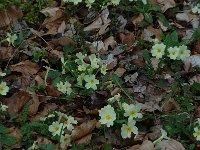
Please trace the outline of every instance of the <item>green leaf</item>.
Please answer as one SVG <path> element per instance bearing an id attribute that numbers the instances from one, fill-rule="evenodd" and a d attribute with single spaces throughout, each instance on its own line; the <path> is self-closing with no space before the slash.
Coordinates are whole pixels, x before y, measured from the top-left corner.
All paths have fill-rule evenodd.
<path id="1" fill-rule="evenodd" d="M 177 46 L 179 45 L 178 36 L 177 32 L 175 31 L 172 32 L 172 33 L 166 36 L 164 40 L 164 44 L 168 47 L 172 47 Z"/>
<path id="2" fill-rule="evenodd" d="M 193 82 L 192 89 L 193 89 L 197 91 L 200 91 L 200 83 L 195 82 L 194 84 Z"/>
<path id="3" fill-rule="evenodd" d="M 151 15 L 147 13 L 144 13 L 144 15 L 145 21 L 147 21 L 150 25 L 153 21 L 153 19 Z"/>
<path id="4" fill-rule="evenodd" d="M 11 146 L 15 144 L 16 144 L 16 138 L 12 136 L 5 134 L 6 135 L 2 135 L 1 141 L 3 145 Z"/>
<path id="5" fill-rule="evenodd" d="M 40 147 L 41 150 L 55 150 L 56 149 L 54 145 L 50 144 L 41 144 Z"/>
<path id="6" fill-rule="evenodd" d="M 121 79 L 115 74 L 113 74 L 112 77 L 112 81 L 121 88 L 121 89 L 126 95 L 129 99 L 133 100 L 133 96 L 123 87 Z"/>
<path id="7" fill-rule="evenodd" d="M 8 129 L 4 126 L 1 124 L 0 125 L 0 133 L 4 134 L 8 133 Z"/>
<path id="8" fill-rule="evenodd" d="M 103 148 L 103 150 L 112 150 L 112 146 L 108 144 L 106 144 Z"/>
<path id="9" fill-rule="evenodd" d="M 156 15 L 161 22 L 162 22 L 164 26 L 169 27 L 169 23 L 167 19 L 163 14 L 159 13 L 157 14 Z"/>

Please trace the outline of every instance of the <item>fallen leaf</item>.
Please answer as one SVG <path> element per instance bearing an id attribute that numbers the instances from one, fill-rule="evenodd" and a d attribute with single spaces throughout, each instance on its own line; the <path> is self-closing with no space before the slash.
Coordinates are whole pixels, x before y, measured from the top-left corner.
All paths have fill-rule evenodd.
<path id="1" fill-rule="evenodd" d="M 172 8 L 176 6 L 176 4 L 174 0 L 157 0 L 157 1 L 161 7 L 161 11 L 164 12 L 170 8 Z"/>
<path id="2" fill-rule="evenodd" d="M 64 20 L 59 27 L 58 29 L 58 33 L 64 34 L 65 28 L 66 30 L 66 25 Z"/>
<path id="3" fill-rule="evenodd" d="M 57 14 L 55 13 L 60 9 L 57 7 L 48 7 L 43 9 L 39 12 L 43 13 L 46 17 L 53 17 Z"/>
<path id="4" fill-rule="evenodd" d="M 104 40 L 104 45 L 106 52 L 109 48 L 109 46 L 113 49 L 116 47 L 117 43 L 114 39 L 113 35 L 112 37 L 111 35 L 110 37 Z"/>
<path id="5" fill-rule="evenodd" d="M 5 101 L 8 107 L 8 111 L 9 115 L 13 115 L 18 113 L 23 107 L 31 98 L 31 97 L 28 93 L 23 91 L 20 91 L 14 94 L 9 98 L 5 99 Z"/>
<path id="6" fill-rule="evenodd" d="M 127 19 L 125 19 L 121 14 L 117 19 L 120 25 L 119 30 L 119 31 L 122 30 L 120 31 L 124 30 L 124 26 L 125 27 L 127 23 Z"/>
<path id="7" fill-rule="evenodd" d="M 13 57 L 14 51 L 13 47 L 0 47 L 0 60 L 3 61 L 9 60 L 9 59 Z"/>
<path id="8" fill-rule="evenodd" d="M 83 137 L 74 143 L 76 143 L 78 145 L 84 145 L 82 144 L 86 145 L 89 144 L 90 140 L 91 142 L 92 134 L 89 134 Z"/>
<path id="9" fill-rule="evenodd" d="M 166 102 L 164 104 L 162 108 L 163 112 L 168 112 L 174 110 L 180 110 L 180 106 L 179 105 L 174 99 L 171 99 Z"/>
<path id="10" fill-rule="evenodd" d="M 137 27 L 144 19 L 144 16 L 141 12 L 139 15 L 133 17 L 132 19 L 132 23 Z"/>
<path id="11" fill-rule="evenodd" d="M 32 97 L 29 108 L 29 115 L 31 116 L 37 113 L 39 105 L 40 105 L 40 101 L 38 96 L 33 93 L 32 96 Z"/>
<path id="12" fill-rule="evenodd" d="M 68 46 L 73 44 L 73 40 L 71 38 L 67 37 L 60 37 L 62 38 L 52 39 L 50 43 L 51 43 L 57 46 L 59 45 L 62 46 Z"/>
<path id="13" fill-rule="evenodd" d="M 23 16 L 22 10 L 21 9 L 14 6 L 11 7 L 6 10 L 0 12 L 0 28 L 5 27 L 9 25 L 14 22 L 15 22 Z"/>
<path id="14" fill-rule="evenodd" d="M 30 60 L 25 60 L 27 61 L 23 61 L 17 64 L 13 65 L 10 66 L 11 71 L 14 71 L 22 73 L 22 74 L 27 76 L 31 76 L 35 74 L 39 71 L 40 68 L 39 67 L 36 63 L 31 62 Z"/>
<path id="15" fill-rule="evenodd" d="M 71 136 L 73 140 L 79 139 L 89 134 L 95 129 L 97 122 L 95 119 L 94 120 L 90 120 L 86 122 L 85 122 L 80 125 L 76 127 L 75 128 L 72 132 Z"/>
<path id="16" fill-rule="evenodd" d="M 181 143 L 173 139 L 169 139 L 171 140 L 163 140 L 156 145 L 155 148 L 155 149 L 166 150 L 185 150 L 185 149 Z"/>
<path id="17" fill-rule="evenodd" d="M 114 73 L 117 75 L 118 75 L 118 77 L 124 76 L 123 75 L 126 71 L 126 69 L 122 68 L 119 67 L 119 69 L 118 67 Z"/>
<path id="18" fill-rule="evenodd" d="M 119 37 L 120 39 L 122 44 L 126 44 L 128 47 L 127 51 L 128 49 L 129 51 L 132 47 L 135 41 L 135 36 L 134 32 L 132 32 L 127 34 L 121 33 L 120 32 Z"/>

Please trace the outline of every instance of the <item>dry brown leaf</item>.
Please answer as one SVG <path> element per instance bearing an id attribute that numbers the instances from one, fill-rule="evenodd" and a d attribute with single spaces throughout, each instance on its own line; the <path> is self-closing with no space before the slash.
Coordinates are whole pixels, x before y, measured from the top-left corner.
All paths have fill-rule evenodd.
<path id="1" fill-rule="evenodd" d="M 179 104 L 173 99 L 168 100 L 166 103 L 165 102 L 162 108 L 163 112 L 168 112 L 174 110 L 179 110 L 180 108 Z"/>
<path id="2" fill-rule="evenodd" d="M 56 11 L 60 10 L 59 9 L 58 7 L 48 7 L 43 9 L 39 12 L 43 13 L 46 17 L 54 17 L 56 15 Z"/>
<path id="3" fill-rule="evenodd" d="M 30 60 L 25 60 L 27 61 L 23 61 L 17 64 L 13 65 L 10 66 L 11 71 L 14 71 L 22 73 L 22 74 L 27 76 L 31 76 L 35 74 L 39 71 L 40 68 L 39 67 L 36 63 L 31 62 Z"/>
<path id="4" fill-rule="evenodd" d="M 59 27 L 58 29 L 58 33 L 64 34 L 64 32 L 67 26 L 66 25 L 64 20 Z"/>
<path id="5" fill-rule="evenodd" d="M 117 75 L 118 75 L 118 77 L 124 76 L 123 75 L 126 71 L 126 69 L 122 68 L 119 67 L 119 69 L 118 67 L 114 73 Z"/>
<path id="6" fill-rule="evenodd" d="M 5 99 L 5 101 L 8 107 L 8 113 L 11 115 L 17 114 L 23 107 L 31 98 L 31 97 L 28 93 L 23 91 L 20 91 L 14 94 L 9 98 Z"/>
<path id="7" fill-rule="evenodd" d="M 90 143 L 92 136 L 92 134 L 89 134 L 83 137 L 74 143 L 76 143 L 78 145 L 82 145 L 82 144 L 86 145 Z"/>
<path id="8" fill-rule="evenodd" d="M 42 79 L 42 77 L 38 75 L 36 75 L 35 79 L 37 83 L 38 86 L 46 86 L 45 83 L 44 79 Z"/>
<path id="9" fill-rule="evenodd" d="M 15 146 L 11 148 L 17 148 L 18 149 L 22 147 L 21 142 L 20 144 L 22 137 L 22 135 L 20 129 L 18 127 L 14 127 L 10 130 L 9 128 L 10 135 L 15 137 L 16 138 L 17 144 L 13 145 Z"/>
<path id="10" fill-rule="evenodd" d="M 63 10 L 59 9 L 60 10 L 57 10 L 55 15 L 49 18 L 46 18 L 43 23 L 43 26 L 47 28 L 48 30 L 48 32 L 43 35 L 45 35 L 52 34 L 54 34 L 52 35 L 57 34 L 58 30 L 58 29 L 62 23 L 64 19 L 65 20 L 66 19 L 65 14 Z"/>
<path id="11" fill-rule="evenodd" d="M 117 43 L 114 39 L 113 35 L 112 37 L 111 35 L 110 37 L 104 40 L 104 46 L 106 51 L 107 51 L 109 46 L 111 46 L 112 50 L 113 49 L 116 47 Z"/>
<path id="12" fill-rule="evenodd" d="M 0 47 L 0 60 L 3 61 L 10 59 L 13 55 L 14 54 L 14 50 L 13 47 Z"/>
<path id="13" fill-rule="evenodd" d="M 173 139 L 169 139 L 171 140 L 162 140 L 160 143 L 155 146 L 155 149 L 166 150 L 185 150 L 185 149 L 181 143 Z"/>
<path id="14" fill-rule="evenodd" d="M 94 120 L 90 120 L 86 122 L 85 122 L 78 126 L 73 130 L 71 135 L 73 140 L 79 139 L 91 133 L 95 128 L 97 123 L 96 119 L 92 119 Z"/>
<path id="15" fill-rule="evenodd" d="M 127 44 L 128 48 L 129 51 L 133 45 L 135 41 L 135 36 L 134 32 L 132 32 L 128 34 L 120 33 L 119 36 L 120 39 L 122 44 Z"/>
<path id="16" fill-rule="evenodd" d="M 107 30 L 108 26 L 109 26 L 111 21 L 108 17 L 109 15 L 109 11 L 108 9 L 104 9 L 100 15 L 95 19 L 93 23 L 92 23 L 86 27 L 85 26 L 84 31 L 91 31 L 99 29 L 98 33 L 97 34 L 97 35 L 101 35 L 105 33 Z"/>
<path id="17" fill-rule="evenodd" d="M 5 27 L 9 25 L 13 22 L 15 22 L 23 16 L 22 10 L 21 9 L 14 6 L 13 6 L 6 11 L 4 11 L 0 12 L 0 28 Z"/>
<path id="18" fill-rule="evenodd" d="M 37 113 L 39 105 L 40 105 L 39 97 L 37 95 L 33 94 L 32 95 L 31 105 L 29 107 L 29 115 L 31 116 Z"/>
<path id="19" fill-rule="evenodd" d="M 47 92 L 49 96 L 55 97 L 59 97 L 61 93 L 52 86 L 50 85 L 48 86 L 47 87 Z"/>
<path id="20" fill-rule="evenodd" d="M 144 140 L 146 141 L 143 141 L 142 145 L 135 145 L 127 149 L 128 150 L 156 150 L 154 149 L 154 145 L 151 141 L 147 140 Z"/>
<path id="21" fill-rule="evenodd" d="M 52 39 L 51 43 L 57 46 L 61 45 L 62 46 L 68 46 L 73 44 L 73 40 L 71 38 L 67 37 L 63 37 L 56 39 Z"/>
<path id="22" fill-rule="evenodd" d="M 161 7 L 161 11 L 164 12 L 168 9 L 171 8 L 175 7 L 176 5 L 175 1 L 173 0 L 157 0 L 157 1 Z"/>
<path id="23" fill-rule="evenodd" d="M 133 17 L 132 19 L 132 23 L 136 26 L 140 24 L 144 19 L 144 15 L 141 13 L 138 15 Z"/>
<path id="24" fill-rule="evenodd" d="M 83 105 L 83 109 L 86 114 L 97 115 L 99 114 L 98 109 L 96 108 L 92 110 L 88 109 L 84 106 Z"/>

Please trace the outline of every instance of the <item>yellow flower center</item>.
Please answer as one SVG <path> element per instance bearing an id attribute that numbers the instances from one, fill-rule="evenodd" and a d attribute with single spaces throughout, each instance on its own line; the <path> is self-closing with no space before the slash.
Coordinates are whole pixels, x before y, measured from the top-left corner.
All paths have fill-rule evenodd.
<path id="1" fill-rule="evenodd" d="M 64 121 L 64 125 L 68 125 L 70 123 L 68 121 Z"/>
<path id="2" fill-rule="evenodd" d="M 198 131 L 197 133 L 196 131 L 197 136 L 200 136 L 200 131 Z"/>
<path id="3" fill-rule="evenodd" d="M 129 127 L 126 128 L 127 133 L 131 133 L 132 131 L 133 130 Z"/>
<path id="4" fill-rule="evenodd" d="M 0 93 L 3 92 L 4 89 L 1 85 L 0 88 Z"/>
<path id="5" fill-rule="evenodd" d="M 183 55 L 184 53 L 184 51 L 182 50 L 180 50 L 180 54 Z"/>
<path id="6" fill-rule="evenodd" d="M 157 48 L 157 52 L 160 53 L 161 52 L 161 48 Z"/>
<path id="7" fill-rule="evenodd" d="M 94 84 L 94 80 L 90 80 L 90 83 L 93 84 Z"/>
<path id="8" fill-rule="evenodd" d="M 64 142 L 66 142 L 70 141 L 70 140 L 67 136 L 65 139 L 64 137 Z"/>
<path id="9" fill-rule="evenodd" d="M 137 113 L 138 112 L 132 111 L 131 114 L 132 117 L 135 117 Z"/>
<path id="10" fill-rule="evenodd" d="M 106 115 L 106 117 L 105 117 L 108 122 L 111 118 L 111 116 L 110 115 Z"/>
<path id="11" fill-rule="evenodd" d="M 56 132 L 57 131 L 59 130 L 59 127 L 56 127 L 54 128 Z"/>
<path id="12" fill-rule="evenodd" d="M 172 55 L 175 55 L 176 53 L 177 52 L 172 52 Z"/>

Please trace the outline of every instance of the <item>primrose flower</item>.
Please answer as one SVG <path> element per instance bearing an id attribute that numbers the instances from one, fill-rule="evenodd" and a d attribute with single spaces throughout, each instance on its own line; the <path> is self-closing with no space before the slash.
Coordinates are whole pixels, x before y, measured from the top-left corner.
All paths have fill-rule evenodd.
<path id="1" fill-rule="evenodd" d="M 100 71 L 104 76 L 107 72 L 106 73 L 107 69 L 107 65 L 102 65 Z"/>
<path id="2" fill-rule="evenodd" d="M 6 73 L 0 72 L 0 76 L 2 77 L 6 76 Z"/>
<path id="3" fill-rule="evenodd" d="M 83 64 L 82 64 L 78 66 L 78 70 L 81 71 L 85 71 L 86 70 L 86 66 Z"/>
<path id="4" fill-rule="evenodd" d="M 84 55 L 80 52 L 78 53 L 76 53 L 76 57 L 79 58 L 74 61 L 79 64 L 83 64 L 84 62 L 84 58 L 88 55 L 84 54 Z"/>
<path id="5" fill-rule="evenodd" d="M 135 126 L 136 122 L 135 120 L 130 120 L 129 119 L 128 124 L 123 124 L 121 128 L 121 134 L 122 138 L 126 139 L 124 138 L 130 138 L 132 133 L 136 134 L 137 136 L 138 132 L 138 128 Z"/>
<path id="6" fill-rule="evenodd" d="M 82 86 L 84 80 L 85 74 L 86 73 L 82 73 L 82 74 L 78 76 L 77 80 L 77 84 L 80 86 Z"/>
<path id="7" fill-rule="evenodd" d="M 89 56 L 90 61 L 91 65 L 92 68 L 95 69 L 99 68 L 98 62 L 100 61 L 98 58 L 97 59 L 95 54 L 93 54 Z"/>
<path id="8" fill-rule="evenodd" d="M 131 105 L 126 106 L 128 105 L 124 106 L 127 107 L 125 110 L 124 116 L 127 117 L 129 117 L 129 121 L 130 120 L 134 118 L 142 118 L 142 114 L 140 112 L 141 106 L 138 104 L 133 105 L 135 104 L 133 104 L 129 104 Z M 122 106 L 123 108 L 123 103 Z"/>
<path id="9" fill-rule="evenodd" d="M 70 95 L 72 91 L 71 86 L 71 84 L 67 81 L 66 80 L 64 84 L 61 80 L 58 84 L 57 82 L 57 86 L 58 90 L 59 91 L 65 94 L 68 93 L 66 94 Z"/>
<path id="10" fill-rule="evenodd" d="M 9 87 L 5 84 L 7 83 L 2 81 L 0 84 L 0 94 L 2 95 L 6 95 L 9 90 Z"/>
<path id="11" fill-rule="evenodd" d="M 110 105 L 106 105 L 108 106 L 105 106 L 99 110 L 99 116 L 102 118 L 99 120 L 101 124 L 104 124 L 108 127 L 112 126 L 114 121 L 116 120 L 116 114 L 113 107 Z"/>
<path id="12" fill-rule="evenodd" d="M 179 49 L 177 46 L 173 47 L 168 48 L 169 55 L 167 56 L 171 58 L 169 59 L 173 59 L 174 60 L 178 57 L 179 53 Z"/>
<path id="13" fill-rule="evenodd" d="M 91 8 L 93 2 L 94 4 L 95 0 L 86 0 L 85 3 L 86 3 L 86 7 Z"/>
<path id="14" fill-rule="evenodd" d="M 111 0 L 111 3 L 114 5 L 119 5 L 120 1 L 121 0 Z"/>
<path id="15" fill-rule="evenodd" d="M 190 56 L 190 50 L 188 50 L 187 46 L 183 45 L 181 46 L 179 46 L 179 53 L 177 59 L 180 60 L 184 61 L 186 59 Z"/>
<path id="16" fill-rule="evenodd" d="M 151 52 L 153 57 L 154 55 L 157 59 L 162 58 L 163 54 L 164 56 L 165 51 L 166 45 L 165 45 L 162 43 L 158 44 L 156 44 L 153 46 Z"/>
<path id="17" fill-rule="evenodd" d="M 161 133 L 161 137 L 160 137 L 152 143 L 156 144 L 160 142 L 164 139 L 170 140 L 169 139 L 171 138 L 167 137 L 167 132 L 165 130 L 161 129 L 160 128 Z"/>
<path id="18" fill-rule="evenodd" d="M 62 130 L 63 126 L 63 123 L 59 123 L 58 121 L 54 122 L 53 121 L 52 125 L 49 126 L 49 130 L 52 134 L 54 136 L 58 135 L 59 136 L 64 133 L 63 128 Z"/>
<path id="19" fill-rule="evenodd" d="M 197 139 L 195 140 L 200 141 L 200 129 L 197 127 L 195 127 L 194 129 L 195 133 L 194 131 L 193 136 Z"/>
<path id="20" fill-rule="evenodd" d="M 192 12 L 195 13 L 200 13 L 200 4 L 199 3 L 194 7 L 192 8 Z"/>
<path id="21" fill-rule="evenodd" d="M 70 145 L 71 140 L 71 136 L 68 134 L 63 135 L 65 136 L 62 135 L 60 139 L 60 146 L 63 150 L 64 148 L 65 150 L 66 146 Z"/>
<path id="22" fill-rule="evenodd" d="M 6 39 L 9 43 L 9 47 L 11 43 L 14 47 L 14 42 L 17 38 L 17 35 L 15 34 L 11 35 L 10 33 L 7 33 L 7 38 Z"/>
<path id="23" fill-rule="evenodd" d="M 66 128 L 70 131 L 72 131 L 74 128 L 73 124 L 77 124 L 77 121 L 73 118 L 75 117 L 69 116 L 68 116 L 66 121 L 64 121 L 64 128 Z"/>
<path id="24" fill-rule="evenodd" d="M 107 100 L 110 102 L 113 103 L 116 101 L 119 102 L 121 97 L 121 95 L 119 93 L 117 94 Z"/>
<path id="25" fill-rule="evenodd" d="M 99 84 L 99 80 L 95 79 L 95 75 L 85 75 L 86 86 L 85 84 L 86 89 L 93 88 L 91 89 L 96 90 L 97 88 L 97 86 L 95 85 Z"/>
<path id="26" fill-rule="evenodd" d="M 0 107 L 0 111 L 5 112 L 8 108 L 8 106 L 1 104 Z"/>

